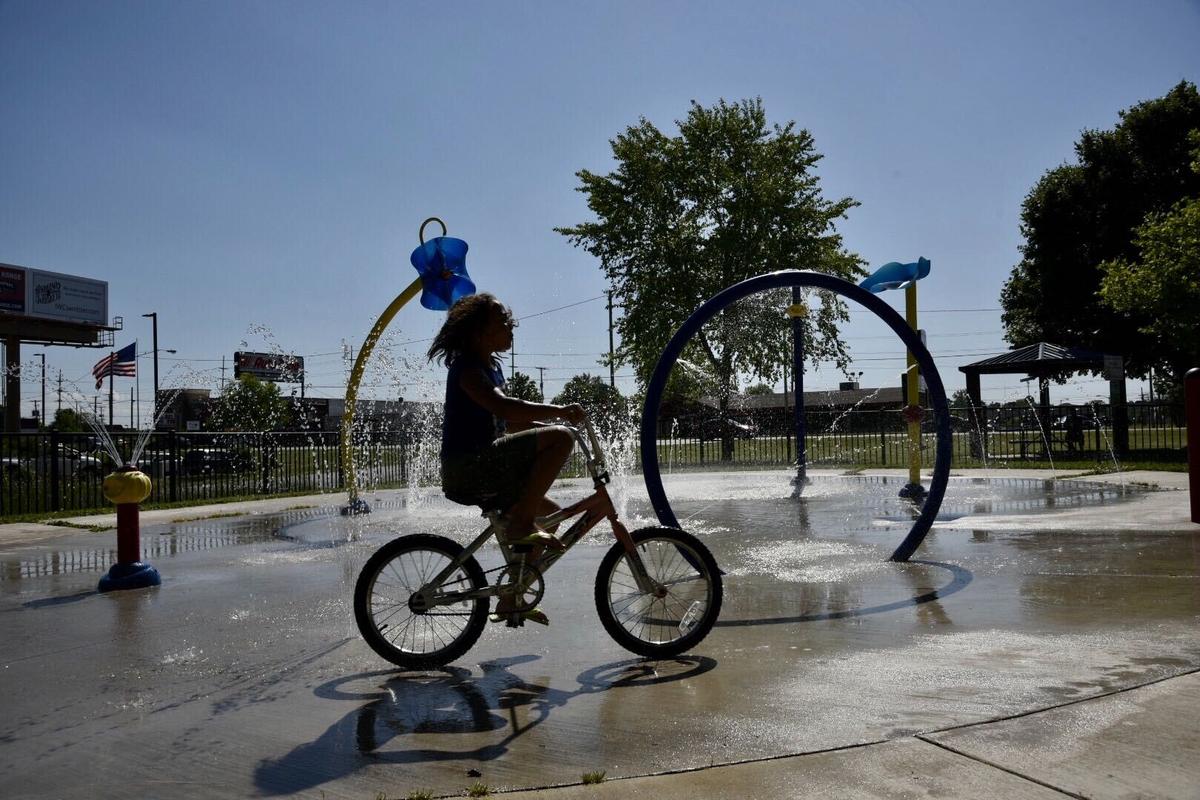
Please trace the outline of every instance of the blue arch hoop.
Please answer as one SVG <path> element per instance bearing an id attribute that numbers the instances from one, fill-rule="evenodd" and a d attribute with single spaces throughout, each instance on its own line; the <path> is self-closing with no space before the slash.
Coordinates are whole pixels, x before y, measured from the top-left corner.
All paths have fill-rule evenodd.
<path id="1" fill-rule="evenodd" d="M 776 288 L 805 287 L 827 290 L 855 301 L 873 312 L 894 331 L 914 355 L 932 396 L 937 425 L 936 463 L 929 491 L 920 513 L 908 535 L 890 557 L 891 561 L 907 561 L 919 546 L 930 529 L 942 502 L 948 482 L 952 444 L 948 405 L 942 381 L 931 356 L 919 337 L 898 313 L 874 294 L 840 278 L 810 271 L 788 270 L 753 277 L 723 290 L 700 306 L 684 323 L 665 348 L 648 385 L 642 416 L 641 435 L 641 458 L 644 478 L 655 515 L 664 526 L 680 527 L 663 488 L 657 454 L 657 418 L 663 392 L 670 372 L 686 344 L 704 324 L 730 305 L 754 293 Z"/>

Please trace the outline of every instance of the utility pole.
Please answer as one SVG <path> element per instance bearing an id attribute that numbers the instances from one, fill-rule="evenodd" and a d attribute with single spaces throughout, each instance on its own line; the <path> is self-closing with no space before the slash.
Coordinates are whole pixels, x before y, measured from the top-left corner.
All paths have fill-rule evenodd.
<path id="1" fill-rule="evenodd" d="M 62 406 L 62 371 L 60 367 L 57 384 L 57 410 L 61 410 Z"/>
<path id="2" fill-rule="evenodd" d="M 41 359 L 41 412 L 39 416 L 39 426 L 45 427 L 44 417 L 46 406 L 46 377 L 45 352 L 36 354 Z"/>
<path id="3" fill-rule="evenodd" d="M 539 390 L 542 395 L 543 401 L 545 403 L 544 382 L 544 372 L 547 367 L 541 366 L 536 367 L 539 371 Z"/>
<path id="4" fill-rule="evenodd" d="M 225 357 L 223 354 L 222 359 L 221 375 L 220 384 L 220 390 L 223 392 L 225 385 L 225 374 L 226 368 L 225 361 Z"/>
<path id="5" fill-rule="evenodd" d="M 515 379 L 515 349 L 510 351 L 510 381 Z"/>
<path id="6" fill-rule="evenodd" d="M 609 348 L 610 387 L 615 388 L 615 373 L 614 352 L 613 317 L 612 289 L 607 291 L 608 330 Z"/>

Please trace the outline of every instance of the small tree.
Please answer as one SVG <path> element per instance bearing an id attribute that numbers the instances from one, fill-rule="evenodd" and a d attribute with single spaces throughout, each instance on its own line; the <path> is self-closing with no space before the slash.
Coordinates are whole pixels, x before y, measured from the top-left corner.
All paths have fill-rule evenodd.
<path id="1" fill-rule="evenodd" d="M 774 394 L 774 388 L 768 384 L 760 382 L 751 386 L 746 389 L 745 394 L 748 396 L 764 396 Z"/>
<path id="2" fill-rule="evenodd" d="M 949 399 L 949 406 L 952 408 L 966 408 L 971 407 L 972 403 L 969 391 L 965 388 L 954 391 Z"/>
<path id="3" fill-rule="evenodd" d="M 543 403 L 543 396 L 538 386 L 529 375 L 521 372 L 516 372 L 511 379 L 506 382 L 505 393 L 509 396 L 532 402 Z"/>
<path id="4" fill-rule="evenodd" d="M 56 411 L 54 419 L 51 425 L 52 429 L 59 432 L 87 432 L 89 429 L 81 414 L 70 408 L 61 408 Z"/>
<path id="5" fill-rule="evenodd" d="M 263 432 L 285 426 L 290 420 L 289 403 L 281 396 L 277 384 L 265 382 L 250 374 L 243 374 L 235 381 L 226 384 L 220 395 L 214 398 L 210 407 L 209 424 L 214 430 Z"/>
<path id="6" fill-rule="evenodd" d="M 599 377 L 584 373 L 573 377 L 568 381 L 561 392 L 553 399 L 553 403 L 562 405 L 576 403 L 583 406 L 594 423 L 610 439 L 620 428 L 628 413 L 628 404 L 619 391 Z"/>

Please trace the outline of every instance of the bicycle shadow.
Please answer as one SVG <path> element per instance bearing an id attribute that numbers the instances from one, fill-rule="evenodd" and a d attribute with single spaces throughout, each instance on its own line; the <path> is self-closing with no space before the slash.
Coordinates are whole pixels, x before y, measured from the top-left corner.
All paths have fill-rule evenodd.
<path id="1" fill-rule="evenodd" d="M 369 700 L 333 724 L 315 741 L 298 746 L 279 759 L 265 759 L 255 768 L 254 783 L 262 795 L 279 795 L 300 792 L 346 776 L 369 765 L 383 764 L 400 765 L 462 760 L 490 761 L 506 753 L 514 740 L 548 719 L 553 711 L 578 697 L 619 688 L 637 688 L 694 677 L 714 669 L 716 660 L 691 654 L 663 660 L 632 659 L 597 666 L 576 677 L 579 688 L 568 691 L 523 679 L 509 671 L 511 667 L 538 660 L 540 656 L 528 655 L 481 662 L 482 675 L 457 666 L 422 672 L 375 671 L 338 678 L 313 689 L 319 698 L 334 700 Z M 418 734 L 471 734 L 507 730 L 500 739 L 471 749 L 454 750 L 425 747 L 403 750 L 381 748 L 393 740 Z M 342 691 L 343 684 L 387 677 L 374 691 L 359 693 Z M 517 709 L 530 709 L 523 722 Z"/>
<path id="2" fill-rule="evenodd" d="M 938 601 L 958 592 L 965 588 L 974 580 L 974 574 L 963 566 L 942 562 L 916 559 L 912 559 L 905 563 L 938 568 L 948 571 L 952 577 L 950 581 L 943 586 L 931 589 L 918 595 L 868 607 L 768 618 L 729 620 L 718 620 L 713 627 L 731 628 L 820 621 L 852 618 L 884 613 L 910 607 L 931 603 L 936 606 Z"/>

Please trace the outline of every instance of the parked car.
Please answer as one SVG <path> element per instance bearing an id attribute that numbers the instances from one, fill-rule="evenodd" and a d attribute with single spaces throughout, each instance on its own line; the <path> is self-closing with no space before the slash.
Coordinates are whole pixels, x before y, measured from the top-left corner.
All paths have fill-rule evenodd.
<path id="1" fill-rule="evenodd" d="M 98 480 L 112 470 L 101 457 L 69 447 L 59 446 L 57 457 L 58 475 L 63 478 L 74 478 L 82 480 Z M 48 451 L 23 460 L 26 468 L 44 476 L 50 475 L 54 460 Z"/>
<path id="2" fill-rule="evenodd" d="M 249 469 L 252 465 L 250 457 L 241 451 L 219 448 L 194 448 L 184 453 L 181 460 L 181 472 L 186 475 L 228 474 L 245 471 Z"/>

